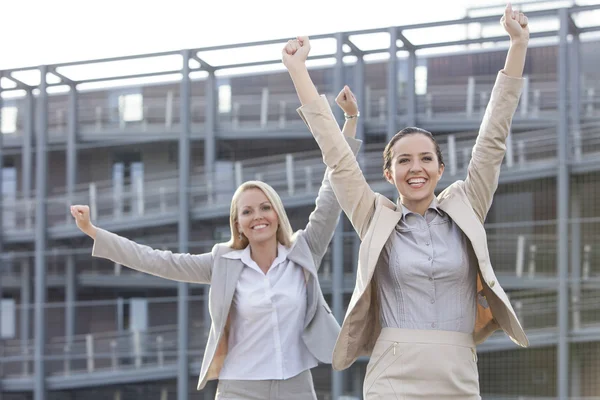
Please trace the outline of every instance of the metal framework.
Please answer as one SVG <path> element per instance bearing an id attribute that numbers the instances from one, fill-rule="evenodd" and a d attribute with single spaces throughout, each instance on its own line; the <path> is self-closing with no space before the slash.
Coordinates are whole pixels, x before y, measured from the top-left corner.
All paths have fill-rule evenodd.
<path id="1" fill-rule="evenodd" d="M 0 88 L 0 91 L 25 90 L 27 108 L 22 147 L 23 193 L 29 198 L 32 194 L 32 144 L 34 129 L 33 90 L 40 90 L 35 113 L 38 127 L 36 134 L 36 177 L 35 262 L 35 326 L 34 331 L 35 353 L 34 364 L 35 370 L 33 390 L 35 400 L 48 399 L 46 376 L 44 366 L 44 344 L 46 340 L 46 321 L 43 306 L 46 301 L 46 258 L 48 231 L 46 212 L 48 157 L 48 111 L 47 88 L 66 84 L 70 87 L 69 100 L 68 132 L 66 144 L 67 168 L 67 197 L 73 199 L 77 180 L 78 128 L 77 124 L 78 84 L 174 74 L 180 74 L 181 127 L 178 140 L 179 188 L 183 194 L 190 183 L 190 73 L 201 70 L 207 72 L 205 143 L 205 170 L 211 172 L 215 165 L 217 95 L 215 72 L 225 69 L 281 63 L 278 59 L 223 65 L 211 65 L 198 55 L 205 52 L 284 43 L 286 38 L 265 41 L 243 43 L 147 54 L 1 70 L 0 75 L 16 84 L 14 88 Z M 560 29 L 532 33 L 531 38 L 557 37 L 559 41 L 558 76 L 559 109 L 557 191 L 558 216 L 557 249 L 559 338 L 558 343 L 558 399 L 565 400 L 569 397 L 569 340 L 568 336 L 569 256 L 569 186 L 570 168 L 567 155 L 567 141 L 569 124 L 579 124 L 579 114 L 572 111 L 577 104 L 569 106 L 567 98 L 573 76 L 569 76 L 569 68 L 576 74 L 578 69 L 579 34 L 600 31 L 600 26 L 578 28 L 571 17 L 575 14 L 600 9 L 600 5 L 534 11 L 527 14 L 531 20 L 540 17 L 559 17 Z M 357 57 L 356 72 L 358 101 L 364 100 L 364 55 L 380 53 L 390 53 L 389 62 L 386 135 L 392 136 L 398 130 L 397 109 L 397 74 L 399 59 L 395 56 L 398 50 L 408 51 L 408 72 L 407 81 L 409 93 L 407 108 L 408 125 L 416 124 L 415 69 L 419 50 L 439 47 L 508 41 L 506 37 L 487 37 L 435 43 L 412 44 L 405 34 L 411 30 L 444 26 L 496 22 L 497 16 L 480 17 L 341 33 L 316 35 L 312 39 L 334 38 L 337 42 L 335 53 L 310 57 L 314 59 L 335 58 L 334 85 L 337 89 L 343 85 L 344 56 L 353 55 Z M 182 55 L 183 69 L 75 80 L 60 68 L 175 55 Z M 179 343 L 177 376 L 178 400 L 188 400 L 190 370 L 187 353 L 188 333 L 188 306 L 189 286 L 181 282 L 178 286 L 178 339 Z M 333 241 L 334 264 L 332 306 L 337 319 L 343 319 L 343 279 L 342 230 L 341 222 Z M 179 251 L 187 253 L 190 227 L 190 202 L 188 196 L 180 196 L 178 223 Z M 390 47 L 365 50 L 353 43 L 350 36 L 386 32 L 390 34 Z M 72 304 L 76 298 L 75 263 L 72 255 L 67 261 L 66 298 Z M 14 73 L 35 70 L 40 71 L 41 81 L 39 86 L 32 86 L 14 77 Z M 333 373 L 332 395 L 335 399 L 342 394 L 344 373 Z M 70 306 L 67 319 L 67 334 L 72 336 L 75 330 L 74 307 Z M 48 83 L 47 74 L 52 74 L 60 80 L 56 83 Z M 364 137 L 364 124 L 360 119 L 358 138 Z M 199 62 L 201 67 L 190 68 L 190 59 Z M 4 151 L 0 134 L 0 166 Z M 24 268 L 24 279 L 28 278 L 30 271 Z M 578 91 L 577 85 L 573 85 L 572 90 Z M 3 240 L 0 236 L 0 253 Z"/>

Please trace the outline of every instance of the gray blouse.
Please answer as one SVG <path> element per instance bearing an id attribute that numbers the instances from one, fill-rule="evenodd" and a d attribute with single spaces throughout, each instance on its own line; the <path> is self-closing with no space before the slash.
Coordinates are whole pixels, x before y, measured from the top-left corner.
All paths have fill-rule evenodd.
<path id="1" fill-rule="evenodd" d="M 403 214 L 394 232 L 390 237 L 381 253 L 375 272 L 378 294 L 381 306 L 381 321 L 383 327 L 430 330 L 443 330 L 473 333 L 476 316 L 476 260 L 470 259 L 467 249 L 467 238 L 450 217 L 437 207 L 437 199 L 433 199 L 424 217 L 402 206 Z"/>

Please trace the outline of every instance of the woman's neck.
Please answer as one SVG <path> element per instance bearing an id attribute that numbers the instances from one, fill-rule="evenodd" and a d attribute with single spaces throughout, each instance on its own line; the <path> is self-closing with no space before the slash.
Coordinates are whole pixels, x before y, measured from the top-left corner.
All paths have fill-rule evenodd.
<path id="1" fill-rule="evenodd" d="M 276 240 L 273 241 L 268 241 L 260 243 L 255 243 L 250 245 L 250 251 L 252 260 L 256 263 L 265 275 L 267 273 L 277 256 L 278 250 L 278 244 Z"/>
<path id="2" fill-rule="evenodd" d="M 435 196 L 436 195 L 432 194 L 428 197 L 420 200 L 415 201 L 407 200 L 401 196 L 400 198 L 402 205 L 408 209 L 412 212 L 420 214 L 422 216 L 424 216 Z"/>

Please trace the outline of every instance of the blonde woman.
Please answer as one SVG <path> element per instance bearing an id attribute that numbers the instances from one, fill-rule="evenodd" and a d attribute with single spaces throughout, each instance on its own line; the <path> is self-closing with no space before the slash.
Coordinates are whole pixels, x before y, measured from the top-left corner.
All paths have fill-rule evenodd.
<path id="1" fill-rule="evenodd" d="M 334 344 L 340 328 L 324 298 L 318 281 L 317 272 L 339 219 L 341 209 L 331 188 L 327 169 L 316 200 L 316 206 L 304 230 L 293 233 L 280 197 L 272 187 L 261 181 L 246 182 L 237 189 L 231 202 L 230 215 L 231 241 L 214 246 L 209 254 L 176 254 L 147 247 L 96 227 L 90 221 L 89 207 L 80 205 L 72 206 L 71 212 L 81 230 L 94 239 L 93 256 L 105 258 L 134 269 L 171 280 L 211 285 L 209 306 L 212 323 L 199 378 L 198 391 L 203 388 L 208 380 L 219 379 L 216 399 L 281 400 L 315 400 L 316 396 L 310 370 L 319 363 L 331 363 Z M 343 129 L 347 142 L 356 153 L 361 143 L 355 139 L 356 120 L 349 120 Z M 336 100 L 345 113 L 358 113 L 356 101 L 339 96 Z"/>
<path id="2" fill-rule="evenodd" d="M 384 149 L 384 178 L 396 187 L 399 197 L 397 204 L 373 191 L 367 183 L 353 154 L 343 140 L 328 104 L 318 93 L 304 64 L 311 48 L 307 37 L 288 42 L 282 53 L 283 61 L 290 73 L 302 105 L 299 110 L 322 150 L 324 161 L 331 171 L 330 180 L 339 201 L 361 239 L 357 282 L 334 351 L 332 367 L 337 370 L 348 368 L 360 356 L 370 356 L 363 387 L 364 399 L 480 399 L 475 346 L 500 328 L 518 345 L 527 346 L 528 340 L 504 291 L 498 283 L 491 265 L 483 222 L 492 202 L 506 148 L 505 143 L 522 88 L 522 77 L 529 37 L 527 16 L 514 11 L 509 4 L 500 20 L 511 41 L 504 69 L 499 72 L 473 151 L 465 180 L 455 182 L 436 197 L 434 191 L 445 169 L 440 149 L 431 133 L 419 128 L 406 128 L 394 136 Z"/>

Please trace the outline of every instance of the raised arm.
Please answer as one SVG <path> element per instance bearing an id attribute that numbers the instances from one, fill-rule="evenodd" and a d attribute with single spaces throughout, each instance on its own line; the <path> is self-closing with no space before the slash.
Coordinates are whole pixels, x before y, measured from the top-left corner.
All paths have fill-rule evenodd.
<path id="1" fill-rule="evenodd" d="M 361 171 L 353 151 L 345 140 L 325 98 L 319 95 L 310 77 L 305 63 L 310 49 L 310 44 L 307 37 L 301 37 L 294 41 L 289 41 L 282 53 L 283 62 L 290 74 L 302 105 L 298 110 L 300 115 L 315 138 L 322 152 L 324 162 L 330 170 L 329 179 L 333 190 L 339 203 L 361 238 L 365 235 L 372 216 L 374 212 L 376 195 L 369 186 Z M 357 121 L 350 121 L 345 124 L 349 129 Z"/>
<path id="2" fill-rule="evenodd" d="M 319 268 L 323 257 L 333 236 L 338 221 L 341 208 L 329 181 L 329 176 L 331 172 L 330 168 L 327 168 L 316 200 L 316 206 L 313 212 L 309 215 L 309 220 L 304 233 L 314 258 L 317 269 Z M 349 88 L 346 86 L 340 93 L 336 99 L 336 103 L 341 107 L 345 114 L 349 116 L 344 124 L 343 133 L 354 155 L 356 155 L 361 145 L 361 141 L 355 139 L 356 131 L 356 118 L 351 117 L 358 115 L 358 108 L 356 100 Z"/>
<path id="3" fill-rule="evenodd" d="M 472 157 L 468 167 L 465 183 L 465 190 L 472 206 L 479 219 L 483 222 L 491 206 L 494 194 L 497 188 L 501 166 L 506 150 L 506 139 L 509 135 L 513 116 L 518 105 L 523 83 L 522 77 L 529 38 L 529 30 L 527 17 L 523 13 L 515 12 L 509 3 L 501 19 L 501 23 L 510 37 L 510 47 L 508 51 L 504 69 L 499 72 L 482 121 L 477 139 L 472 152 Z"/>
<path id="4" fill-rule="evenodd" d="M 90 222 L 89 206 L 76 205 L 71 207 L 71 212 L 80 230 L 94 239 L 93 256 L 104 258 L 136 270 L 171 280 L 186 282 L 209 284 L 211 280 L 213 259 L 213 253 L 208 253 L 197 255 L 178 253 L 153 249 L 148 246 L 138 244 L 118 235 L 96 227 Z"/>

